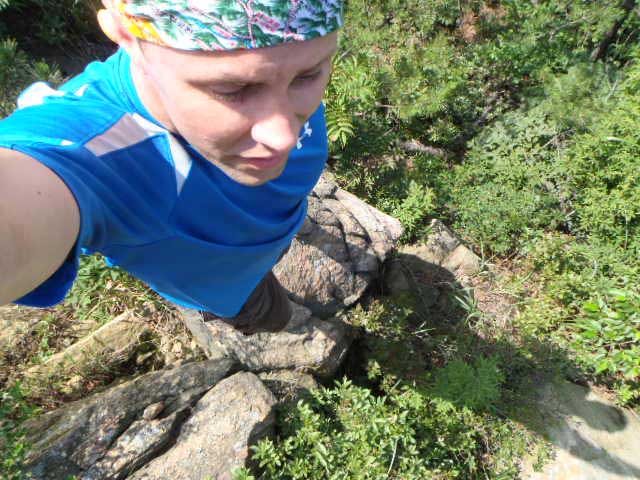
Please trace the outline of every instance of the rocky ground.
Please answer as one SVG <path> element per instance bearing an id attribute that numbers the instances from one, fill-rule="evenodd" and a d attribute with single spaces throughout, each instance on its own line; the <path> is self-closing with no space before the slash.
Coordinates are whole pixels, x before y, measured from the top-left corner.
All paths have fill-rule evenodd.
<path id="1" fill-rule="evenodd" d="M 231 479 L 233 469 L 250 462 L 249 446 L 273 432 L 277 404 L 300 397 L 307 390 L 331 379 L 346 359 L 357 332 L 337 313 L 357 303 L 374 282 L 393 293 L 419 289 L 424 310 L 446 317 L 450 309 L 451 287 L 477 290 L 477 309 L 492 317 L 495 328 L 508 328 L 513 309 L 507 297 L 491 294 L 492 272 L 445 226 L 434 220 L 427 243 L 407 246 L 390 255 L 402 232 L 399 223 L 336 187 L 330 178 L 323 178 L 311 197 L 308 217 L 302 231 L 275 271 L 289 292 L 294 305 L 294 316 L 283 332 L 245 336 L 223 322 L 203 322 L 198 312 L 177 309 L 163 325 L 127 310 L 104 325 L 76 325 L 72 343 L 56 340 L 56 353 L 18 373 L 6 371 L 2 382 L 21 377 L 34 388 L 46 386 L 55 380 L 70 392 L 87 392 L 87 372 L 109 371 L 116 380 L 29 422 L 31 448 L 27 456 L 28 470 L 34 479 L 61 479 L 73 476 L 85 480 L 118 479 Z M 535 429 L 554 446 L 554 455 L 541 473 L 523 458 L 523 479 L 605 479 L 640 478 L 640 423 L 634 413 L 620 409 L 588 388 L 554 380 L 538 385 L 531 392 L 537 421 L 525 426 Z M 0 350 L 4 367 L 17 369 L 10 352 L 28 348 L 30 335 L 48 312 L 8 306 L 0 309 Z M 130 378 L 116 372 L 146 372 Z"/>

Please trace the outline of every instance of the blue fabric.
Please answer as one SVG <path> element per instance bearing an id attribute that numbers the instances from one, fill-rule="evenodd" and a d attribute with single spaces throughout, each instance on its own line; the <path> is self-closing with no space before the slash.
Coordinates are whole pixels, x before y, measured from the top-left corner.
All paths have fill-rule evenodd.
<path id="1" fill-rule="evenodd" d="M 43 163 L 62 179 L 74 195 L 80 209 L 81 227 L 75 248 L 61 268 L 44 283 L 15 303 L 41 307 L 49 306 L 62 301 L 76 277 L 80 253 L 100 252 L 107 257 L 109 264 L 119 266 L 145 282 L 162 296 L 183 306 L 209 311 L 224 317 L 235 316 L 259 282 L 274 265 L 301 226 L 306 214 L 306 197 L 318 180 L 327 159 L 326 125 L 322 106 L 312 117 L 301 133 L 300 148 L 293 151 L 282 176 L 259 187 L 248 187 L 233 181 L 179 137 L 173 137 L 192 160 L 191 169 L 179 193 L 168 131 L 158 131 L 121 148 L 100 155 L 91 145 L 125 117 L 136 114 L 158 125 L 140 103 L 131 79 L 128 56 L 121 50 L 104 62 L 94 62 L 80 75 L 53 92 L 38 84 L 23 94 L 20 101 L 34 103 L 34 98 L 41 96 L 35 105 L 22 108 L 0 122 L 0 146 L 23 152 Z"/>

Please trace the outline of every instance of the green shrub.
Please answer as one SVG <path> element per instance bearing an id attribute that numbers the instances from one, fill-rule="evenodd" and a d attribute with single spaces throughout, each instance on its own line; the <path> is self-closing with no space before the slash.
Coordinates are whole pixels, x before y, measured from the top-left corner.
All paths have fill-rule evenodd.
<path id="1" fill-rule="evenodd" d="M 597 374 L 620 375 L 626 380 L 640 384 L 640 292 L 629 290 L 612 290 L 595 301 L 585 302 L 581 314 L 574 324 L 574 338 L 572 344 L 578 354 L 578 359 L 584 363 Z"/>
<path id="2" fill-rule="evenodd" d="M 62 308 L 68 310 L 73 317 L 79 320 L 91 318 L 99 324 L 105 323 L 127 308 L 141 312 L 148 310 L 155 311 L 168 308 L 166 303 L 156 294 L 140 281 L 136 279 L 120 268 L 107 266 L 104 257 L 97 255 L 81 256 L 77 278 L 72 289 L 65 299 Z"/>
<path id="3" fill-rule="evenodd" d="M 461 12 L 458 0 L 443 0 L 427 3 L 415 0 L 369 1 L 357 0 L 348 3 L 345 27 L 342 33 L 333 82 L 326 95 L 328 129 L 332 144 L 332 167 L 342 185 L 388 213 L 400 212 L 406 217 L 408 229 L 418 234 L 429 203 L 427 194 L 417 195 L 417 187 L 411 187 L 413 181 L 426 193 L 431 185 L 423 177 L 419 178 L 408 171 L 400 141 L 414 139 L 429 144 L 457 143 L 467 126 L 479 115 L 484 99 L 482 89 L 471 80 L 471 65 L 465 61 L 463 49 L 457 49 L 455 37 L 447 34 L 454 28 Z M 417 203 L 424 213 L 408 214 L 408 204 L 402 205 L 410 195 L 409 204 Z M 479 8 L 480 2 L 464 2 Z"/>
<path id="4" fill-rule="evenodd" d="M 322 389 L 315 392 L 309 400 L 300 402 L 293 408 L 281 413 L 282 434 L 279 441 L 263 440 L 254 449 L 254 457 L 265 477 L 273 480 L 296 479 L 343 479 L 350 478 L 369 479 L 400 478 L 411 480 L 430 478 L 452 479 L 459 478 L 518 478 L 514 457 L 510 465 L 497 468 L 487 462 L 486 449 L 499 447 L 492 438 L 485 436 L 488 425 L 483 418 L 465 408 L 459 409 L 452 403 L 408 386 L 399 387 L 393 392 L 377 398 L 367 389 L 344 380 L 331 389 Z"/>
<path id="5" fill-rule="evenodd" d="M 476 245 L 482 245 L 485 251 L 506 254 L 516 251 L 546 230 L 555 230 L 562 220 L 559 201 L 550 182 L 553 172 L 549 162 L 550 148 L 545 147 L 558 131 L 548 125 L 548 117 L 542 112 L 509 115 L 482 137 L 472 142 L 465 163 L 454 169 L 451 202 L 454 209 L 455 227 Z"/>
<path id="6" fill-rule="evenodd" d="M 334 80 L 326 99 L 333 160 L 331 165 L 342 185 L 388 213 L 402 215 L 410 232 L 421 235 L 426 215 L 406 214 L 410 206 L 401 207 L 406 200 L 415 205 L 415 191 L 434 191 L 437 202 L 430 211 L 445 219 L 453 219 L 471 241 L 488 251 L 502 255 L 524 250 L 545 231 L 573 229 L 573 187 L 561 159 L 575 136 L 589 132 L 617 98 L 616 66 L 631 60 L 640 25 L 636 15 L 628 16 L 609 50 L 609 65 L 594 64 L 587 59 L 621 14 L 619 7 L 591 2 L 511 0 L 504 2 L 441 0 L 437 2 L 355 0 L 348 3 L 346 27 L 343 32 Z M 417 141 L 429 147 L 442 147 L 438 168 L 423 172 L 415 164 L 432 155 L 406 153 L 405 141 Z M 520 110 L 500 116 L 520 104 Z"/>
<path id="7" fill-rule="evenodd" d="M 0 391 L 0 477 L 4 480 L 21 480 L 29 478 L 23 472 L 21 467 L 28 446 L 25 440 L 24 422 L 36 414 L 38 410 L 27 403 L 25 396 L 19 383 L 10 388 Z"/>
<path id="8" fill-rule="evenodd" d="M 0 40 L 0 118 L 9 115 L 16 107 L 16 102 L 18 94 L 26 87 L 30 84 L 37 81 L 47 81 L 55 84 L 61 82 L 61 77 L 59 73 L 55 68 L 51 67 L 42 61 L 33 61 L 23 52 L 18 49 L 17 41 L 9 39 Z"/>
<path id="9" fill-rule="evenodd" d="M 0 10 L 4 10 L 0 22 L 0 36 L 9 36 L 23 39 L 28 42 L 36 42 L 58 47 L 67 46 L 80 39 L 85 41 L 87 37 L 101 37 L 100 31 L 96 17 L 97 8 L 101 8 L 101 0 L 65 0 L 53 2 L 45 0 L 5 0 L 0 5 Z"/>
<path id="10" fill-rule="evenodd" d="M 596 241 L 610 244 L 616 247 L 638 251 L 640 247 L 640 176 L 638 172 L 640 153 L 640 137 L 637 126 L 640 119 L 640 89 L 637 88 L 635 79 L 640 71 L 640 66 L 635 66 L 629 73 L 629 79 L 624 82 L 622 94 L 618 95 L 615 107 L 600 115 L 592 129 L 574 139 L 573 146 L 567 153 L 560 165 L 567 178 L 567 188 L 573 196 L 572 204 L 576 214 L 577 232 Z"/>
<path id="11" fill-rule="evenodd" d="M 420 233 L 424 230 L 428 218 L 433 215 L 435 208 L 435 196 L 433 191 L 427 187 L 421 186 L 416 181 L 410 181 L 406 197 L 402 201 L 391 213 L 394 217 L 401 221 L 404 228 L 404 241 L 412 240 Z"/>
<path id="12" fill-rule="evenodd" d="M 538 272 L 537 281 L 554 300 L 571 314 L 577 314 L 581 309 L 583 304 L 594 296 L 602 295 L 626 282 L 636 282 L 640 273 L 637 263 L 633 263 L 633 258 L 625 252 L 609 244 L 597 244 L 581 242 L 570 236 L 557 234 L 546 236 L 532 248 L 530 257 L 533 271 Z"/>
<path id="13" fill-rule="evenodd" d="M 637 319 L 640 314 L 637 285 L 640 280 L 640 267 L 633 253 L 608 243 L 603 244 L 582 242 L 565 235 L 550 235 L 543 238 L 530 252 L 531 270 L 534 274 L 535 294 L 526 300 L 517 323 L 524 333 L 545 341 L 551 341 L 571 351 L 576 362 L 596 380 L 606 382 L 617 391 L 622 402 L 634 403 L 640 400 L 640 386 L 637 375 L 639 352 Z"/>
<path id="14" fill-rule="evenodd" d="M 444 367 L 435 372 L 435 381 L 434 394 L 441 398 L 445 399 L 456 405 L 473 409 L 483 409 L 490 408 L 500 398 L 501 390 L 501 383 L 505 380 L 498 367 L 497 358 L 489 358 L 479 357 L 472 366 L 459 358 L 453 360 Z"/>
<path id="15" fill-rule="evenodd" d="M 491 415 L 501 403 L 504 378 L 497 357 L 479 356 L 468 364 L 455 355 L 447 363 L 441 351 L 459 349 L 465 358 L 472 352 L 455 343 L 455 335 L 449 337 L 426 334 L 415 313 L 415 298 L 404 296 L 374 300 L 368 307 L 358 306 L 349 313 L 348 322 L 361 329 L 360 345 L 368 379 L 359 379 L 370 386 L 359 386 L 346 379 L 329 388 L 314 391 L 309 399 L 280 408 L 278 418 L 278 435 L 274 440 L 262 440 L 254 449 L 253 459 L 259 467 L 253 472 L 244 469 L 236 473 L 235 479 L 267 478 L 271 480 L 298 479 L 376 479 L 397 478 L 419 480 L 426 478 L 455 479 L 518 478 L 517 458 L 521 458 L 532 439 L 511 422 Z M 469 344 L 470 332 L 459 334 Z M 429 368 L 427 358 L 439 366 Z"/>
<path id="16" fill-rule="evenodd" d="M 456 226 L 476 245 L 482 245 L 485 250 L 503 255 L 515 252 L 524 252 L 546 232 L 575 228 L 576 205 L 573 201 L 579 190 L 574 172 L 577 167 L 570 150 L 582 142 L 582 135 L 595 129 L 615 99 L 616 77 L 598 66 L 580 64 L 572 68 L 565 74 L 547 79 L 543 94 L 532 98 L 521 109 L 504 115 L 501 120 L 470 142 L 465 162 L 455 168 L 452 176 L 451 203 Z"/>

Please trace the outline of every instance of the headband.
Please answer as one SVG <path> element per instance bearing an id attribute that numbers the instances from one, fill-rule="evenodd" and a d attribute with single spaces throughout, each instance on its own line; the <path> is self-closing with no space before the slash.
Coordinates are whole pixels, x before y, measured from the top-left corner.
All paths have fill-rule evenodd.
<path id="1" fill-rule="evenodd" d="M 183 50 L 195 50 L 210 51 L 261 48 L 294 41 L 303 41 L 326 35 L 341 27 L 343 23 L 343 0 L 180 0 L 176 1 L 156 0 L 111 0 L 106 3 L 118 14 L 124 27 L 138 38 L 161 45 Z"/>

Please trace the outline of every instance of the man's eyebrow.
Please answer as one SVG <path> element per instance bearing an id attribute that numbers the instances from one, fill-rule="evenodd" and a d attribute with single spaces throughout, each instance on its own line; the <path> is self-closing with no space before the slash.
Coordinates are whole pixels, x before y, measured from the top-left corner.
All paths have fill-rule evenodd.
<path id="1" fill-rule="evenodd" d="M 215 78 L 206 75 L 194 77 L 188 81 L 195 84 L 223 83 L 243 85 L 248 85 L 261 82 L 262 80 L 257 74 L 254 78 L 250 75 L 239 75 L 236 73 L 222 70 L 217 72 Z M 314 65 L 298 72 L 297 75 L 303 75 L 313 71 L 320 67 L 324 63 L 335 55 L 337 49 L 333 49 L 330 53 Z"/>

